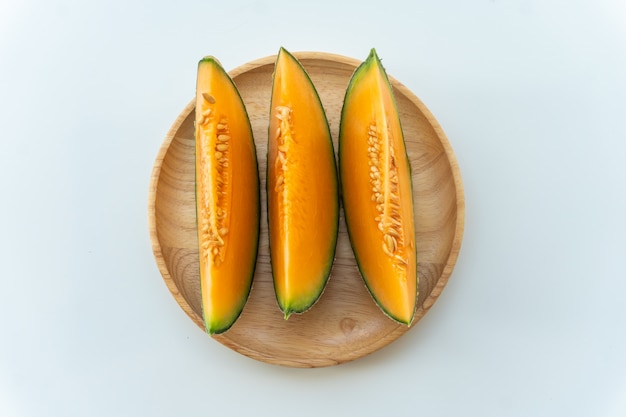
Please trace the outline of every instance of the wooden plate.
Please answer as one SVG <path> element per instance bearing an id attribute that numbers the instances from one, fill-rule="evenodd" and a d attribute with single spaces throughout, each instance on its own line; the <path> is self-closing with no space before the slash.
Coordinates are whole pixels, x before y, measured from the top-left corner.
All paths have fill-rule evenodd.
<path id="1" fill-rule="evenodd" d="M 338 364 L 362 357 L 387 345 L 409 330 L 392 321 L 380 311 L 367 291 L 357 269 L 348 238 L 342 212 L 335 262 L 326 290 L 316 305 L 305 314 L 291 316 L 289 320 L 284 320 L 275 300 L 269 258 L 265 193 L 265 181 L 269 103 L 275 55 L 248 63 L 230 72 L 247 107 L 256 143 L 261 176 L 262 212 L 259 253 L 253 287 L 247 304 L 240 318 L 230 330 L 214 339 L 239 353 L 264 362 L 295 367 L 318 367 Z M 425 105 L 404 86 L 390 77 L 401 116 L 413 179 L 419 283 L 419 296 L 415 322 L 423 316 L 441 293 L 452 271 L 460 249 L 464 223 L 464 198 L 460 173 L 451 147 L 442 129 Z M 194 190 L 194 104 L 193 100 L 177 118 L 166 137 L 154 164 L 149 191 L 149 225 L 153 251 L 164 280 L 177 302 L 192 320 L 203 329 L 200 297 Z M 328 53 L 309 52 L 295 54 L 305 67 L 317 88 L 327 114 L 336 150 L 341 107 L 348 81 L 360 61 Z M 195 80 L 191 80 L 189 92 L 193 91 Z"/>

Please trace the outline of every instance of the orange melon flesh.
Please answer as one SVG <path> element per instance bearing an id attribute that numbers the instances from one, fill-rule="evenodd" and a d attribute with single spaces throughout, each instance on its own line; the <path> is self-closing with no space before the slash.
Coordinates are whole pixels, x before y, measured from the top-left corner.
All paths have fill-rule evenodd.
<path id="1" fill-rule="evenodd" d="M 317 300 L 323 291 L 329 276 L 334 258 L 338 224 L 338 186 L 334 152 L 326 116 L 314 86 L 303 68 L 294 56 L 281 48 L 276 63 L 272 91 L 269 129 L 267 189 L 270 248 L 273 278 L 277 301 L 286 318 L 293 313 L 301 313 L 309 309 Z"/>
<path id="2" fill-rule="evenodd" d="M 417 294 L 417 267 L 411 174 L 405 148 L 402 130 L 391 87 L 385 72 L 373 49 L 370 56 L 355 72 L 347 89 L 341 119 L 339 145 L 340 174 L 345 215 L 351 244 L 362 276 L 368 289 L 378 305 L 392 319 L 408 325 L 412 322 L 416 306 Z"/>
<path id="3" fill-rule="evenodd" d="M 201 298 L 206 331 L 210 334 L 221 333 L 229 329 L 240 315 L 249 295 L 255 268 L 258 244 L 260 211 L 259 182 L 256 152 L 249 120 L 245 107 L 233 82 L 215 58 L 206 56 L 198 65 L 195 124 L 196 146 L 196 200 L 200 262 Z"/>

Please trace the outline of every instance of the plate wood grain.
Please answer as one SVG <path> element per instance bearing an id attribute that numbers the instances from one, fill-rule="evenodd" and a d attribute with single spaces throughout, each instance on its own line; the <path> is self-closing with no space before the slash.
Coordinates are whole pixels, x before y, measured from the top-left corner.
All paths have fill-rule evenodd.
<path id="1" fill-rule="evenodd" d="M 256 271 L 250 297 L 240 318 L 230 330 L 214 339 L 237 352 L 263 362 L 294 367 L 318 367 L 334 365 L 357 359 L 384 347 L 408 331 L 408 327 L 397 324 L 381 312 L 364 286 L 350 246 L 342 211 L 334 266 L 324 294 L 313 308 L 304 314 L 284 319 L 275 299 L 270 265 L 266 210 L 265 183 L 269 106 L 275 56 L 269 56 L 243 65 L 229 72 L 239 90 L 248 111 L 256 144 L 261 183 L 261 230 Z M 423 103 L 407 88 L 390 76 L 399 110 L 412 172 L 419 282 L 419 295 L 414 327 L 440 295 L 452 272 L 460 250 L 463 232 L 465 209 L 461 175 L 451 147 L 441 127 Z M 184 312 L 202 329 L 194 186 L 194 103 L 193 99 L 182 111 L 171 127 L 156 158 L 150 181 L 148 215 L 150 237 L 155 258 L 165 283 Z M 346 88 L 350 78 L 360 61 L 342 56 L 317 52 L 294 53 L 301 62 L 314 82 L 326 111 L 336 152 L 341 109 Z"/>

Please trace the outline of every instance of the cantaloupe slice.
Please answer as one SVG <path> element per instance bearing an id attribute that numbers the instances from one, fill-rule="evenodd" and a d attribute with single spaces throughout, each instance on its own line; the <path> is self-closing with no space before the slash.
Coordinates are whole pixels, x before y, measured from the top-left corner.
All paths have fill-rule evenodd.
<path id="1" fill-rule="evenodd" d="M 318 300 L 326 285 L 333 262 L 337 237 L 339 212 L 338 183 L 334 150 L 326 116 L 320 99 L 311 80 L 300 63 L 292 54 L 281 48 L 276 61 L 272 90 L 269 129 L 267 180 L 268 219 L 272 271 L 277 301 L 286 318 L 293 313 L 301 313 L 307 310 Z"/>
<path id="2" fill-rule="evenodd" d="M 372 50 L 366 61 L 357 68 L 348 86 L 342 110 L 339 140 L 339 162 L 343 204 L 349 237 L 360 272 L 369 291 L 383 312 L 400 323 L 410 325 L 413 319 L 417 300 L 417 264 L 411 171 L 405 148 L 402 129 L 391 85 L 376 52 Z"/>
<path id="3" fill-rule="evenodd" d="M 207 57 L 199 61 L 197 78 L 195 126 L 196 148 L 196 199 L 202 305 L 206 331 L 210 334 L 222 333 L 230 328 L 240 315 L 248 298 L 255 270 L 259 237 L 260 211 L 259 178 L 255 146 L 251 127 L 245 107 L 234 83 L 215 58 Z"/>

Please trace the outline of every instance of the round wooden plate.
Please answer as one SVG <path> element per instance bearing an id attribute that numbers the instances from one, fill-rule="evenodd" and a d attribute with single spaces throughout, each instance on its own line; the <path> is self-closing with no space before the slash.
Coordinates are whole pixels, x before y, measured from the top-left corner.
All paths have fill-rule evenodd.
<path id="1" fill-rule="evenodd" d="M 242 354 L 264 362 L 295 367 L 320 367 L 338 364 L 360 358 L 389 344 L 409 329 L 397 324 L 381 312 L 366 289 L 355 263 L 342 213 L 334 265 L 326 290 L 315 306 L 306 313 L 284 319 L 275 299 L 269 257 L 265 192 L 265 182 L 269 105 L 275 55 L 244 64 L 230 72 L 247 107 L 256 143 L 262 190 L 262 213 L 258 260 L 252 291 L 241 317 L 230 330 L 212 338 Z M 442 129 L 425 105 L 403 85 L 390 77 L 398 105 L 412 171 L 418 259 L 419 295 L 415 323 L 425 314 L 439 296 L 452 272 L 460 249 L 464 224 L 464 198 L 460 173 L 451 147 Z M 201 310 L 194 190 L 194 107 L 193 100 L 177 118 L 166 137 L 156 159 L 152 174 L 149 195 L 149 227 L 153 251 L 163 279 L 176 300 L 189 317 L 203 330 Z M 318 91 L 325 108 L 336 150 L 341 107 L 348 81 L 361 61 L 328 53 L 308 52 L 294 54 L 307 70 Z"/>

